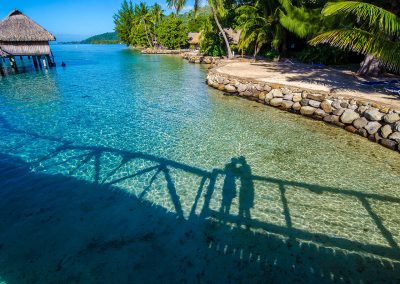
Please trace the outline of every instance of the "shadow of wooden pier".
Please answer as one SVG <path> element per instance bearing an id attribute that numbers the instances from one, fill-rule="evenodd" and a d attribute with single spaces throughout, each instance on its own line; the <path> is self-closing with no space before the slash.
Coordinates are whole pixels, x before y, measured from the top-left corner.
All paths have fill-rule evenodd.
<path id="1" fill-rule="evenodd" d="M 254 282 L 270 280 L 277 283 L 290 282 L 325 283 L 334 282 L 379 282 L 394 283 L 400 281 L 400 252 L 396 232 L 388 228 L 371 206 L 371 202 L 381 202 L 393 207 L 400 207 L 400 198 L 372 193 L 366 193 L 344 188 L 335 188 L 306 183 L 255 175 L 247 177 L 253 181 L 278 188 L 284 222 L 280 224 L 255 218 L 242 219 L 233 213 L 223 214 L 213 206 L 215 195 L 221 195 L 218 179 L 223 179 L 226 173 L 223 169 L 206 170 L 195 166 L 145 153 L 120 150 L 109 147 L 76 145 L 71 141 L 45 136 L 14 128 L 1 117 L 0 126 L 11 135 L 24 135 L 34 139 L 49 140 L 59 145 L 37 160 L 28 163 L 8 153 L 1 153 L 0 204 L 0 228 L 4 233 L 0 234 L 0 275 L 8 284 L 23 280 L 47 282 L 56 279 L 79 282 L 92 280 L 99 276 L 103 280 L 133 280 L 155 283 L 160 276 L 167 282 L 185 281 Z M 293 187 L 308 194 L 344 196 L 358 201 L 385 242 L 381 244 L 369 243 L 337 235 L 333 232 L 328 234 L 297 227 L 293 222 L 288 193 Z M 175 179 L 182 174 L 194 176 L 199 180 L 198 186 L 193 192 L 193 201 L 190 208 L 181 205 L 186 197 L 180 195 Z M 172 204 L 168 209 L 146 197 L 156 189 L 151 186 L 158 180 L 164 180 L 166 193 Z M 148 184 L 139 190 L 139 194 L 128 194 L 123 185 L 146 174 Z M 84 167 L 89 167 L 93 177 L 81 181 L 73 175 Z M 68 175 L 53 173 L 47 170 L 58 167 L 67 167 Z M 140 168 L 126 167 L 139 160 L 147 164 Z M 111 157 L 116 163 L 103 165 L 103 157 Z M 33 272 L 40 267 L 46 269 L 45 275 L 37 275 Z M 12 226 L 21 222 L 27 225 L 13 231 Z M 38 236 L 34 229 L 41 229 L 43 240 L 34 238 Z M 24 247 L 19 245 L 27 237 L 31 238 Z M 32 270 L 25 264 L 34 262 Z M 109 265 L 108 259 L 113 259 L 114 264 Z M 40 246 L 49 246 L 41 251 Z M 57 234 L 58 229 L 64 236 Z"/>

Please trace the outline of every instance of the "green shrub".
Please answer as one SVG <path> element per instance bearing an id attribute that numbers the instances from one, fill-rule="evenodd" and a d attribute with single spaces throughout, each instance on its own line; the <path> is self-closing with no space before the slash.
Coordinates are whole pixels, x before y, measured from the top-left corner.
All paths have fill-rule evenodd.
<path id="1" fill-rule="evenodd" d="M 200 50 L 202 52 L 211 56 L 222 56 L 226 54 L 226 53 L 223 41 L 219 34 L 218 30 L 212 18 L 208 17 L 206 21 L 205 20 L 201 29 Z"/>
<path id="2" fill-rule="evenodd" d="M 264 54 L 264 57 L 268 58 L 266 59 L 270 59 L 272 60 L 279 56 L 279 52 L 274 50 L 268 50 L 270 51 L 266 51 Z"/>
<path id="3" fill-rule="evenodd" d="M 138 24 L 140 25 L 134 25 L 131 30 L 130 37 L 130 44 L 133 46 L 137 47 L 141 47 L 148 46 L 149 44 L 148 39 L 146 33 L 145 26 L 142 24 Z"/>
<path id="4" fill-rule="evenodd" d="M 345 64 L 349 62 L 349 52 L 342 50 L 338 48 L 327 45 L 319 45 L 317 46 L 308 46 L 303 49 L 297 56 L 300 61 L 306 63 L 314 63 L 328 65 L 334 65 Z"/>
<path id="5" fill-rule="evenodd" d="M 167 17 L 163 18 L 161 22 L 156 29 L 156 34 L 158 43 L 164 47 L 170 49 L 177 49 L 182 48 L 188 45 L 187 28 L 184 24 L 182 20 L 176 17 L 176 16 L 172 14 Z"/>

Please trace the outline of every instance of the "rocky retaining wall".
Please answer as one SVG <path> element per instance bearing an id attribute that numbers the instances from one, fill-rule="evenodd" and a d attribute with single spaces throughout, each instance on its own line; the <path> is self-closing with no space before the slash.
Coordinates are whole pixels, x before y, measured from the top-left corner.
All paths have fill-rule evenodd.
<path id="1" fill-rule="evenodd" d="M 388 106 L 380 105 L 373 102 L 361 101 L 356 98 L 347 98 L 330 94 L 290 87 L 277 84 L 254 81 L 231 77 L 211 70 L 207 77 L 207 81 L 208 85 L 232 95 L 236 95 L 268 105 L 316 119 L 322 120 L 326 122 L 343 128 L 350 132 L 365 137 L 386 147 L 400 152 L 400 110 L 396 110 L 392 109 Z"/>
<path id="2" fill-rule="evenodd" d="M 179 55 L 188 51 L 189 50 L 175 50 L 163 49 L 151 48 L 147 48 L 140 51 L 142 52 L 140 53 L 145 54 L 168 54 Z"/>
<path id="3" fill-rule="evenodd" d="M 182 58 L 186 59 L 187 60 L 191 63 L 200 64 L 216 64 L 222 59 L 218 57 L 206 56 L 197 54 L 189 53 L 184 53 L 183 55 L 182 53 Z"/>

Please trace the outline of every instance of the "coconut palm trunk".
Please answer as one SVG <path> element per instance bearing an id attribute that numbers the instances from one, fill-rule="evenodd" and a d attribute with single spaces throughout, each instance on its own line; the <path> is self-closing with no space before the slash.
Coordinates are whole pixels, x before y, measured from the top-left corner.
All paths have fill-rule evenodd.
<path id="1" fill-rule="evenodd" d="M 370 76 L 377 77 L 383 74 L 384 73 L 384 69 L 380 61 L 376 59 L 371 55 L 366 55 L 363 61 L 361 62 L 359 70 L 357 71 L 357 75 L 362 76 Z"/>
<path id="2" fill-rule="evenodd" d="M 154 47 L 153 46 L 149 37 L 148 31 L 147 30 L 147 26 L 145 22 L 144 24 L 145 30 L 147 39 L 150 45 L 150 47 Z"/>
<path id="3" fill-rule="evenodd" d="M 227 49 L 227 53 L 228 59 L 230 59 L 234 56 L 232 56 L 232 52 L 230 47 L 228 39 L 225 32 L 222 27 L 218 19 L 215 9 L 210 4 L 211 11 L 213 15 L 215 21 L 219 30 L 222 35 Z"/>

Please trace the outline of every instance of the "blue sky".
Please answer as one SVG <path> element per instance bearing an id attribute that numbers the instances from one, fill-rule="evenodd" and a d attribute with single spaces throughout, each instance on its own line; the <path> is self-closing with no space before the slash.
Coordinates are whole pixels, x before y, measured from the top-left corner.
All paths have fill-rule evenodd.
<path id="1" fill-rule="evenodd" d="M 12 9 L 17 8 L 47 29 L 56 35 L 59 41 L 65 41 L 80 40 L 92 35 L 112 31 L 114 26 L 112 17 L 119 8 L 122 0 L 10 0 L 6 1 L 0 1 L 0 18 L 3 19 Z M 144 0 L 148 5 L 152 5 L 154 2 L 158 2 L 167 13 L 167 8 L 165 4 L 165 0 Z M 190 8 L 190 4 L 186 8 Z"/>

